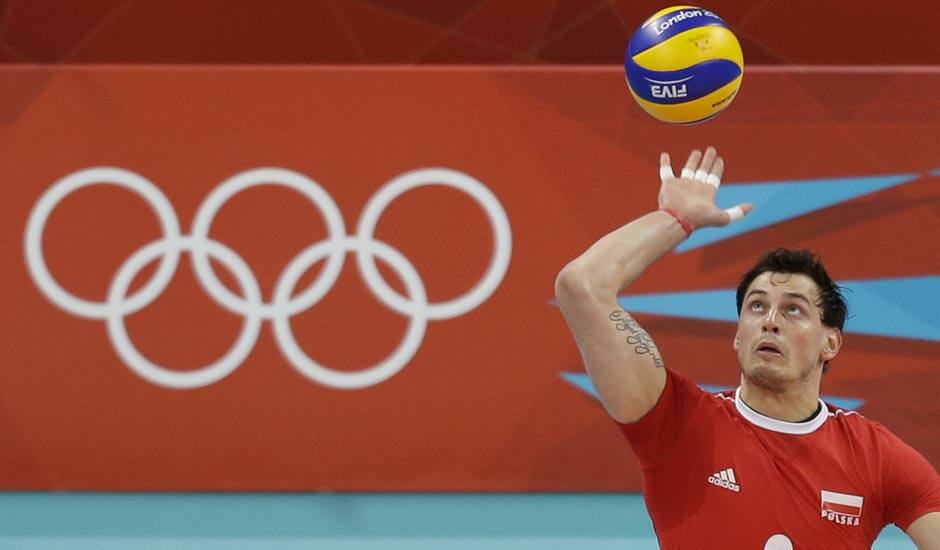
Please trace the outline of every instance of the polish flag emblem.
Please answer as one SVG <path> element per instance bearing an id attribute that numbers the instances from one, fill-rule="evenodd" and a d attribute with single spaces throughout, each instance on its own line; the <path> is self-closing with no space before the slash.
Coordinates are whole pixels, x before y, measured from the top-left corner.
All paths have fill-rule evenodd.
<path id="1" fill-rule="evenodd" d="M 860 496 L 822 490 L 821 493 L 821 513 L 822 517 L 839 524 L 848 525 L 858 525 L 858 520 L 861 515 L 863 503 L 863 497 Z"/>

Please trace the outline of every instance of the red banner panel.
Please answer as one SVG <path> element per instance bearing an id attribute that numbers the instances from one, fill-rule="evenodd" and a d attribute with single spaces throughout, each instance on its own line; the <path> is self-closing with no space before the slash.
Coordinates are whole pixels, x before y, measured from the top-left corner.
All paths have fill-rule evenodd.
<path id="1" fill-rule="evenodd" d="M 652 120 L 633 104 L 620 69 L 35 67 L 0 67 L 0 165 L 2 169 L 2 361 L 0 375 L 0 488 L 99 490 L 577 491 L 639 490 L 640 475 L 632 454 L 590 391 L 576 347 L 552 298 L 556 272 L 603 234 L 656 207 L 659 151 L 670 151 L 677 167 L 691 148 L 715 144 L 727 162 L 720 200 L 753 199 L 758 209 L 741 225 L 691 239 L 626 290 L 625 300 L 647 300 L 634 311 L 662 350 L 666 363 L 705 386 L 737 386 L 733 302 L 712 307 L 709 292 L 727 292 L 763 251 L 786 244 L 820 252 L 832 275 L 854 289 L 845 346 L 823 381 L 822 394 L 885 424 L 934 462 L 940 464 L 938 333 L 940 110 L 940 73 L 845 73 L 752 71 L 726 114 L 699 126 L 671 126 Z"/>

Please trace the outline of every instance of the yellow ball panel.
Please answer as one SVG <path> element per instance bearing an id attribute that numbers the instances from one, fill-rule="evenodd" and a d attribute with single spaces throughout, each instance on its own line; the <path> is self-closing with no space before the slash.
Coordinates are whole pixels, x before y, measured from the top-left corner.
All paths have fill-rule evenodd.
<path id="1" fill-rule="evenodd" d="M 687 123 L 699 121 L 707 118 L 722 111 L 731 103 L 741 84 L 742 75 L 715 91 L 696 100 L 677 104 L 658 104 L 647 101 L 640 97 L 631 89 L 631 93 L 636 101 L 647 113 L 660 120 L 672 123 Z"/>
<path id="2" fill-rule="evenodd" d="M 634 56 L 633 60 L 639 65 L 647 69 L 657 71 L 673 71 L 686 68 L 701 62 L 713 59 L 725 59 L 735 62 L 743 69 L 743 55 L 739 42 L 730 30 L 722 26 L 708 25 L 682 32 Z"/>

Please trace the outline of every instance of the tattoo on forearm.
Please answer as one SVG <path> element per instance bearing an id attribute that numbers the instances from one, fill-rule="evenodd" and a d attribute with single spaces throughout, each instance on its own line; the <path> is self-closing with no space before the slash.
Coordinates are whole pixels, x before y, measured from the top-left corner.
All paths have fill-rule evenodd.
<path id="1" fill-rule="evenodd" d="M 627 343 L 633 347 L 633 351 L 638 355 L 649 355 L 657 368 L 664 368 L 664 363 L 658 349 L 650 336 L 629 314 L 622 310 L 614 310 L 609 316 L 609 320 L 613 322 L 617 330 L 625 333 Z"/>

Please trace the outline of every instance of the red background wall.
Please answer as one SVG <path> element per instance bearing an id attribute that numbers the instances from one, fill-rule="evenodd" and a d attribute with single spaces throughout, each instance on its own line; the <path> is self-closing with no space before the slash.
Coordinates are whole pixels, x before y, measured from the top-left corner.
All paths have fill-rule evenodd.
<path id="1" fill-rule="evenodd" d="M 8 0 L 0 5 L 0 63 L 167 63 L 328 64 L 448 63 L 503 64 L 620 64 L 628 37 L 649 15 L 670 4 L 645 0 L 300 0 L 229 2 L 218 0 L 91 0 L 67 3 L 42 0 Z M 748 64 L 886 64 L 919 65 L 940 63 L 940 49 L 936 44 L 936 29 L 940 28 L 940 10 L 929 0 L 851 2 L 824 0 L 810 4 L 779 1 L 713 0 L 704 5 L 726 20 L 739 38 Z"/>
<path id="2" fill-rule="evenodd" d="M 940 228 L 935 170 L 940 159 L 938 74 L 808 74 L 759 70 L 747 75 L 741 92 L 727 113 L 701 126 L 675 127 L 652 120 L 631 102 L 619 68 L 576 69 L 52 67 L 11 67 L 0 69 L 1 88 L 17 99 L 0 129 L 2 179 L 0 249 L 8 262 L 0 289 L 4 357 L 0 370 L 0 488 L 137 489 L 600 491 L 639 489 L 639 474 L 631 454 L 597 402 L 560 378 L 562 372 L 581 372 L 579 355 L 556 308 L 550 304 L 556 271 L 606 231 L 655 207 L 658 151 L 669 150 L 676 159 L 692 148 L 715 143 L 727 160 L 725 189 L 739 183 L 904 173 L 919 174 L 915 181 L 661 261 L 630 289 L 634 293 L 729 288 L 762 250 L 782 245 L 808 247 L 823 254 L 832 273 L 840 280 L 937 274 L 936 236 Z M 45 299 L 27 273 L 22 246 L 28 215 L 45 190 L 74 170 L 103 165 L 123 167 L 149 179 L 167 195 L 187 233 L 197 207 L 214 187 L 239 171 L 262 166 L 286 167 L 314 178 L 333 196 L 351 234 L 367 200 L 388 180 L 411 169 L 436 166 L 458 170 L 481 180 L 499 199 L 512 224 L 514 255 L 497 291 L 478 308 L 454 319 L 430 322 L 417 354 L 401 372 L 381 384 L 354 391 L 331 389 L 301 377 L 281 355 L 268 324 L 239 370 L 214 384 L 188 391 L 159 387 L 134 374 L 116 357 L 102 321 L 74 317 Z M 937 342 L 853 335 L 824 383 L 823 393 L 863 398 L 862 414 L 883 422 L 938 464 Z M 412 261 L 434 301 L 464 293 L 485 271 L 492 249 L 491 229 L 477 205 L 455 190 L 428 188 L 410 192 L 390 206 L 375 234 Z M 126 191 L 101 185 L 74 193 L 51 215 L 43 244 L 51 271 L 71 293 L 102 300 L 115 271 L 132 252 L 161 234 L 146 204 Z M 169 287 L 152 305 L 126 319 L 133 341 L 151 360 L 185 371 L 214 360 L 232 345 L 243 318 L 222 309 L 200 289 L 185 257 Z M 307 354 L 339 369 L 362 369 L 389 354 L 405 331 L 407 319 L 374 300 L 349 257 L 338 283 L 322 302 L 291 321 Z M 253 270 L 266 297 L 290 258 L 325 235 L 321 216 L 296 193 L 282 189 L 251 189 L 234 198 L 214 222 L 212 236 L 238 252 Z M 736 385 L 738 375 L 731 346 L 734 324 L 641 316 L 670 364 L 705 384 Z"/>
<path id="3" fill-rule="evenodd" d="M 522 0 L 261 2 L 96 0 L 75 3 L 11 0 L 0 4 L 0 143 L 3 279 L 0 392 L 0 487 L 11 489 L 541 490 L 638 490 L 640 478 L 631 455 L 596 401 L 560 379 L 560 372 L 580 372 L 580 358 L 551 299 L 553 274 L 600 235 L 655 204 L 657 154 L 717 144 L 728 162 L 726 184 L 898 173 L 919 173 L 916 181 L 700 249 L 668 257 L 630 289 L 638 293 L 729 287 L 761 250 L 783 244 L 818 249 L 837 278 L 863 279 L 937 274 L 937 169 L 940 152 L 936 70 L 899 71 L 878 65 L 938 65 L 940 12 L 928 1 L 847 3 L 711 2 L 707 6 L 728 21 L 742 43 L 748 68 L 742 91 L 728 112 L 706 125 L 680 128 L 659 124 L 637 110 L 626 90 L 619 67 L 629 34 L 663 3 L 643 1 Z M 214 386 L 184 391 L 156 387 L 130 371 L 113 353 L 103 322 L 73 317 L 45 299 L 27 274 L 22 248 L 26 219 L 42 192 L 68 173 L 95 165 L 121 166 L 147 177 L 164 190 L 186 231 L 201 200 L 221 181 L 246 168 L 282 165 L 320 181 L 338 203 L 350 233 L 367 199 L 387 180 L 407 170 L 441 165 L 473 175 L 495 192 L 510 218 L 514 236 L 511 266 L 495 295 L 458 319 L 431 322 L 415 358 L 385 383 L 355 392 L 326 388 L 300 376 L 281 355 L 267 323 L 244 365 Z M 854 335 L 825 381 L 823 392 L 865 398 L 862 414 L 883 422 L 938 465 L 936 342 Z M 475 203 L 453 190 L 426 188 L 407 194 L 388 209 L 377 234 L 413 262 L 434 301 L 454 297 L 473 284 L 486 267 L 491 252 L 488 223 Z M 69 196 L 51 216 L 45 242 L 50 268 L 68 290 L 90 299 L 102 299 L 119 264 L 159 233 L 153 215 L 139 199 L 114 188 L 94 187 Z M 135 344 L 153 360 L 186 370 L 215 359 L 230 346 L 242 321 L 204 295 L 185 258 L 170 286 L 153 305 L 127 320 Z M 408 323 L 371 297 L 349 258 L 338 285 L 323 302 L 293 321 L 307 353 L 339 369 L 361 369 L 391 352 Z M 213 226 L 213 235 L 244 256 L 268 296 L 283 267 L 301 248 L 325 236 L 319 215 L 289 190 L 249 190 L 232 201 Z M 642 316 L 670 363 L 707 384 L 735 385 L 731 324 Z M 363 65 L 485 64 L 471 69 L 353 67 Z M 806 72 L 804 65 L 863 65 L 859 72 Z M 252 67 L 145 67 L 162 64 L 243 65 Z M 310 64 L 336 67 L 261 67 Z"/>

